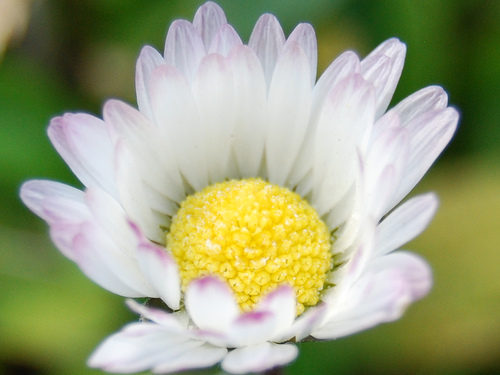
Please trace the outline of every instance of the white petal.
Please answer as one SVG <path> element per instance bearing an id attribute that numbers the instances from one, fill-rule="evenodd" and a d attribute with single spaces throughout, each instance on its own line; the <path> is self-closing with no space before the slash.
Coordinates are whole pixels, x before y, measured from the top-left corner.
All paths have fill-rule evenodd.
<path id="1" fill-rule="evenodd" d="M 166 141 L 165 148 L 171 148 L 181 172 L 191 186 L 196 190 L 200 190 L 208 185 L 208 177 L 206 159 L 206 149 L 204 135 L 200 130 L 200 119 L 194 98 L 189 84 L 174 66 L 166 65 L 155 70 L 152 75 L 151 94 L 152 107 L 157 124 Z"/>
<path id="2" fill-rule="evenodd" d="M 228 58 L 233 73 L 234 91 L 234 111 L 237 115 L 236 122 L 234 127 L 233 150 L 237 160 L 240 176 L 244 178 L 255 177 L 258 173 L 264 154 L 266 127 L 266 103 L 267 97 L 266 84 L 261 64 L 254 52 L 246 46 L 241 46 L 234 49 L 231 53 Z"/>
<path id="3" fill-rule="evenodd" d="M 377 244 L 375 256 L 382 256 L 398 248 L 411 240 L 421 234 L 430 222 L 436 211 L 438 206 L 438 201 L 436 195 L 431 193 L 412 198 L 399 207 L 380 223 L 377 229 Z"/>
<path id="4" fill-rule="evenodd" d="M 346 52 L 337 58 L 327 69 L 322 75 L 313 89 L 312 104 L 310 114 L 309 126 L 304 136 L 304 140 L 298 157 L 289 177 L 289 182 L 291 187 L 298 185 L 305 178 L 309 175 L 312 176 L 313 161 L 311 157 L 315 151 L 315 136 L 321 112 L 330 92 L 340 81 L 349 76 L 360 71 L 360 65 L 358 57 L 353 52 Z M 302 188 L 301 196 L 307 195 L 310 191 Z M 310 183 L 306 182 L 302 182 L 303 186 L 313 186 L 312 180 Z"/>
<path id="5" fill-rule="evenodd" d="M 157 297 L 156 293 L 147 282 L 139 269 L 135 260 L 121 251 L 102 230 L 92 223 L 82 223 L 81 230 L 75 237 L 72 244 L 75 255 L 75 261 L 82 271 L 92 280 L 104 288 L 116 294 L 128 297 Z"/>
<path id="6" fill-rule="evenodd" d="M 208 51 L 216 34 L 219 32 L 220 28 L 227 24 L 227 21 L 224 12 L 220 6 L 213 2 L 207 2 L 198 9 L 193 20 L 193 26 L 201 37 L 206 50 Z"/>
<path id="7" fill-rule="evenodd" d="M 123 142 L 118 142 L 116 152 L 116 159 L 115 164 L 117 185 L 119 189 L 120 202 L 131 220 L 138 224 L 148 238 L 153 241 L 160 243 L 166 242 L 160 227 L 166 223 L 157 220 L 157 218 L 153 213 L 147 199 L 142 180 L 138 178 L 139 172 L 137 168 L 137 161 L 133 154 Z"/>
<path id="8" fill-rule="evenodd" d="M 292 42 L 286 46 L 277 63 L 269 91 L 268 106 L 269 110 L 266 145 L 266 161 L 269 181 L 282 186 L 286 183 L 289 174 L 299 153 L 307 128 L 311 102 L 311 93 L 309 63 L 306 55 L 298 43 Z"/>
<path id="9" fill-rule="evenodd" d="M 416 92 L 405 99 L 387 113 L 393 112 L 397 113 L 403 125 L 407 124 L 414 119 L 427 112 L 445 108 L 448 103 L 448 97 L 445 91 L 440 86 L 430 86 Z"/>
<path id="10" fill-rule="evenodd" d="M 80 190 L 58 182 L 41 180 L 31 180 L 24 183 L 21 188 L 20 196 L 24 204 L 34 213 L 49 223 L 66 219 L 66 221 L 79 216 L 89 218 L 88 210 L 84 206 L 84 193 Z M 52 210 L 47 211 L 46 202 L 51 199 L 65 200 L 75 203 L 71 206 L 65 207 L 54 207 L 55 209 L 62 208 L 56 211 Z"/>
<path id="11" fill-rule="evenodd" d="M 293 42 L 297 42 L 302 48 L 309 60 L 311 87 L 313 86 L 316 80 L 317 58 L 317 42 L 315 32 L 313 28 L 310 24 L 302 23 L 295 28 L 288 38 L 286 44 Z"/>
<path id="12" fill-rule="evenodd" d="M 227 24 L 222 26 L 219 31 L 216 35 L 211 44 L 209 49 L 209 53 L 215 53 L 219 54 L 223 56 L 227 56 L 233 48 L 239 45 L 242 45 L 242 42 L 240 38 L 237 33 L 231 25 Z"/>
<path id="13" fill-rule="evenodd" d="M 257 344 L 266 341 L 270 339 L 277 323 L 279 323 L 278 317 L 269 312 L 252 311 L 238 317 L 228 329 L 226 334 L 228 343 L 225 346 L 232 347 L 242 347 Z"/>
<path id="14" fill-rule="evenodd" d="M 314 331 L 312 335 L 319 339 L 332 339 L 352 334 L 372 327 L 381 323 L 392 321 L 400 318 L 407 306 L 411 303 L 421 298 L 427 294 L 432 284 L 430 268 L 422 259 L 413 254 L 400 252 L 392 254 L 372 260 L 361 278 L 348 292 L 349 297 L 348 302 L 333 315 L 325 324 Z"/>
<path id="15" fill-rule="evenodd" d="M 186 333 L 188 322 L 184 321 L 183 319 L 179 319 L 179 315 L 176 313 L 169 313 L 165 311 L 158 309 L 148 307 L 138 303 L 134 300 L 130 299 L 126 301 L 129 308 L 135 312 L 141 315 L 141 318 L 144 318 L 158 324 L 172 332 L 179 333 Z"/>
<path id="16" fill-rule="evenodd" d="M 262 372 L 268 369 L 284 365 L 294 360 L 298 353 L 297 346 L 290 344 L 282 344 L 280 345 L 266 342 L 261 344 L 253 346 L 249 346 L 233 350 L 226 356 L 222 362 L 222 368 L 229 373 L 240 374 L 251 372 Z"/>
<path id="17" fill-rule="evenodd" d="M 204 138 L 208 171 L 211 183 L 219 182 L 227 178 L 227 174 L 232 145 L 233 131 L 235 125 L 236 116 L 234 105 L 234 90 L 233 75 L 227 59 L 219 55 L 207 55 L 201 63 L 198 73 L 193 83 L 193 92 L 199 111 L 201 121 L 198 128 Z"/>
<path id="18" fill-rule="evenodd" d="M 405 127 L 410 133 L 410 153 L 408 162 L 408 166 L 400 186 L 395 195 L 389 207 L 394 207 L 417 184 L 449 142 L 455 132 L 458 121 L 458 114 L 456 110 L 452 108 L 444 109 L 426 113 L 412 121 Z"/>
<path id="19" fill-rule="evenodd" d="M 380 45 L 365 58 L 361 63 L 362 74 L 366 79 L 374 84 L 376 93 L 376 118 L 379 118 L 386 110 L 391 100 L 402 72 L 406 53 L 406 46 L 397 39 L 393 38 L 386 41 Z"/>
<path id="20" fill-rule="evenodd" d="M 176 333 L 156 324 L 140 322 L 128 325 L 121 331 L 107 338 L 96 350 L 89 359 L 88 364 L 91 367 L 97 367 L 109 372 L 130 373 L 142 371 L 154 368 L 158 366 L 167 366 L 168 363 L 187 353 L 193 353 L 194 350 L 204 345 L 201 341 L 190 340 L 188 336 Z M 214 364 L 220 360 L 223 356 L 224 352 L 216 360 L 209 364 Z"/>
<path id="21" fill-rule="evenodd" d="M 185 298 L 186 307 L 194 323 L 202 330 L 213 330 L 217 332 L 224 332 L 239 315 L 239 309 L 232 291 L 226 283 L 215 277 L 210 276 L 192 281 L 188 286 Z"/>
<path id="22" fill-rule="evenodd" d="M 187 21 L 183 20 L 176 20 L 171 25 L 168 32 L 165 44 L 164 58 L 167 63 L 174 66 L 190 81 L 192 80 L 197 71 L 200 62 L 206 53 L 202 39 L 193 25 Z"/>
<path id="23" fill-rule="evenodd" d="M 136 64 L 136 73 L 135 78 L 137 102 L 139 110 L 147 117 L 153 120 L 154 118 L 150 103 L 149 90 L 151 75 L 154 69 L 159 66 L 165 64 L 165 61 L 161 55 L 153 48 L 149 46 L 145 46 L 142 50 Z"/>
<path id="24" fill-rule="evenodd" d="M 384 129 L 373 142 L 366 159 L 364 172 L 369 214 L 378 221 L 387 211 L 387 208 L 393 197 L 394 193 L 398 187 L 407 164 L 409 151 L 409 135 L 405 128 L 397 127 Z"/>
<path id="25" fill-rule="evenodd" d="M 96 186 L 101 187 L 114 196 L 117 196 L 114 178 L 114 145 L 108 132 L 108 128 L 104 122 L 97 118 L 83 113 L 73 114 L 68 113 L 61 117 L 57 117 L 52 120 L 48 130 L 49 137 L 58 152 L 81 182 L 87 187 L 92 186 Z"/>
<path id="26" fill-rule="evenodd" d="M 185 197 L 184 187 L 175 160 L 175 156 L 172 150 L 167 142 L 163 140 L 159 129 L 138 111 L 123 102 L 116 100 L 111 100 L 105 103 L 103 113 L 104 119 L 123 139 L 134 155 L 138 165 L 138 171 L 144 182 L 158 193 L 164 197 L 164 202 L 160 202 L 155 209 L 168 215 L 174 215 L 166 201 L 181 202 Z"/>
<path id="27" fill-rule="evenodd" d="M 269 312 L 276 318 L 275 325 L 269 333 L 270 337 L 274 341 L 276 337 L 282 337 L 283 333 L 289 330 L 295 319 L 296 315 L 296 300 L 295 291 L 289 285 L 283 285 L 267 295 L 265 297 L 256 307 L 254 311 L 263 312 Z"/>
<path id="28" fill-rule="evenodd" d="M 179 372 L 191 369 L 209 367 L 221 361 L 226 356 L 227 352 L 227 348 L 218 347 L 207 344 L 191 349 L 187 350 L 180 354 L 175 355 L 175 357 L 166 359 L 152 370 L 153 373 L 161 374 L 173 372 Z"/>
<path id="29" fill-rule="evenodd" d="M 255 51 L 261 62 L 268 87 L 269 87 L 278 58 L 285 43 L 285 37 L 278 20 L 273 15 L 265 14 L 260 17 L 255 26 L 250 37 L 248 45 L 251 49 Z"/>
<path id="30" fill-rule="evenodd" d="M 360 75 L 355 74 L 345 79 L 336 86 L 330 94 L 320 117 L 315 141 L 314 170 L 314 188 L 311 200 L 319 215 L 323 215 L 336 205 L 352 186 L 356 175 L 357 149 L 373 124 L 374 110 L 373 87 L 364 81 Z"/>
<path id="31" fill-rule="evenodd" d="M 158 293 L 160 297 L 171 309 L 175 310 L 179 309 L 181 293 L 180 286 L 180 280 L 177 265 L 171 255 L 167 253 L 166 249 L 155 245 L 144 238 L 139 238 L 139 242 L 137 252 L 137 261 L 142 272 Z"/>

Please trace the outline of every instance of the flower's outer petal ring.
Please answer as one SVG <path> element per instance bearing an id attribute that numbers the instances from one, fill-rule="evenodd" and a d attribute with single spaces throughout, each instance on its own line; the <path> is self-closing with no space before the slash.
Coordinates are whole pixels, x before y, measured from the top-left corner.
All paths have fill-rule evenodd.
<path id="1" fill-rule="evenodd" d="M 265 342 L 258 345 L 235 349 L 226 356 L 222 362 L 222 368 L 229 373 L 240 374 L 251 372 L 259 373 L 271 368 L 284 365 L 294 360 L 298 354 L 298 350 L 296 346 L 292 344 L 277 344 Z"/>
<path id="2" fill-rule="evenodd" d="M 204 330 L 219 332 L 225 332 L 226 330 L 239 315 L 239 310 L 233 292 L 226 283 L 213 276 L 208 276 L 203 278 L 193 280 L 188 286 L 185 297 L 185 304 L 190 316 L 195 324 L 201 329 Z"/>
<path id="3" fill-rule="evenodd" d="M 374 256 L 383 256 L 405 244 L 423 232 L 430 222 L 436 212 L 438 205 L 438 200 L 436 194 L 430 193 L 412 198 L 399 207 L 380 223 L 377 228 L 377 245 L 375 251 Z"/>
<path id="4" fill-rule="evenodd" d="M 227 354 L 227 349 L 215 347 L 205 344 L 201 341 L 193 340 L 184 334 L 179 334 L 157 324 L 140 322 L 128 325 L 119 332 L 110 336 L 97 348 L 88 361 L 89 367 L 100 368 L 108 372 L 121 373 L 132 373 L 151 369 L 155 372 L 171 372 L 178 371 L 188 368 L 204 367 L 212 365 L 220 361 Z M 186 357 L 190 357 L 190 361 L 188 361 Z M 200 350 L 203 346 L 204 350 Z"/>
<path id="5" fill-rule="evenodd" d="M 399 319 L 409 304 L 423 297 L 429 292 L 432 282 L 430 267 L 419 257 L 413 254 L 404 252 L 399 252 L 371 260 L 360 279 L 354 284 L 349 292 L 349 303 L 342 310 L 340 306 L 337 313 L 332 315 L 321 326 L 312 332 L 312 336 L 319 339 L 333 339 L 356 333 L 382 323 Z"/>

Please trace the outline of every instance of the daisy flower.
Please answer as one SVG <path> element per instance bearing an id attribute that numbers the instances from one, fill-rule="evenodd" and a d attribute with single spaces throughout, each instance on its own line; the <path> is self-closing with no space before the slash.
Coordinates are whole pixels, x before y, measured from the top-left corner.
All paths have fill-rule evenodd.
<path id="1" fill-rule="evenodd" d="M 110 372 L 127 373 L 147 370 L 164 373 L 218 364 L 228 373 L 258 372 L 288 363 L 298 356 L 295 342 L 306 339 L 335 339 L 399 318 L 407 306 L 427 294 L 432 284 L 429 266 L 417 255 L 402 251 L 392 252 L 424 231 L 438 207 L 435 194 L 419 195 L 399 204 L 429 168 L 453 136 L 458 120 L 457 111 L 447 106 L 447 94 L 437 86 L 422 89 L 386 112 L 403 67 L 406 46 L 397 39 L 387 40 L 361 61 L 353 51 L 340 55 L 316 81 L 317 49 L 315 33 L 309 24 L 299 24 L 287 39 L 275 17 L 267 13 L 258 20 L 247 45 L 243 44 L 218 5 L 209 1 L 198 10 L 192 23 L 177 19 L 168 30 L 163 56 L 151 47 L 144 47 L 137 62 L 136 79 L 138 110 L 116 99 L 105 102 L 102 120 L 84 113 L 65 114 L 52 120 L 47 133 L 56 149 L 85 187 L 83 191 L 57 182 L 37 180 L 24 183 L 20 194 L 25 204 L 49 224 L 51 239 L 63 254 L 76 263 L 87 276 L 108 291 L 130 298 L 147 298 L 145 305 L 129 299 L 128 306 L 143 318 L 107 338 L 92 355 L 88 364 Z"/>

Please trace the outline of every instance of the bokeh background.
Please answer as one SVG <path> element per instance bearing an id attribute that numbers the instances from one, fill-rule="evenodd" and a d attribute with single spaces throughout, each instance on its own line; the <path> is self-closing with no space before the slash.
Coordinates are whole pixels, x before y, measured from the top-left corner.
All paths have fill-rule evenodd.
<path id="1" fill-rule="evenodd" d="M 288 35 L 298 22 L 312 22 L 318 36 L 320 73 L 342 50 L 353 49 L 363 56 L 389 37 L 396 36 L 408 44 L 406 64 L 393 104 L 424 86 L 440 84 L 449 92 L 451 102 L 461 113 L 460 126 L 454 140 L 419 186 L 417 192 L 436 190 L 441 198 L 440 210 L 427 232 L 405 247 L 424 256 L 434 268 L 435 286 L 429 297 L 411 307 L 400 321 L 332 342 L 300 344 L 300 358 L 284 371 L 288 374 L 500 374 L 500 192 L 500 1 L 490 0 L 220 0 L 229 20 L 247 41 L 254 23 L 262 12 L 273 12 L 279 19 Z M 103 290 L 84 277 L 76 266 L 62 256 L 49 242 L 46 225 L 21 205 L 18 196 L 19 185 L 26 179 L 44 177 L 80 186 L 50 145 L 46 135 L 49 118 L 67 111 L 82 111 L 100 115 L 103 100 L 115 96 L 134 104 L 134 62 L 142 46 L 148 44 L 162 50 L 167 28 L 174 18 L 191 19 L 202 0 L 0 0 L 0 236 L 0 374 L 101 374 L 86 367 L 85 361 L 93 349 L 104 337 L 136 317 L 127 310 L 122 299 Z"/>

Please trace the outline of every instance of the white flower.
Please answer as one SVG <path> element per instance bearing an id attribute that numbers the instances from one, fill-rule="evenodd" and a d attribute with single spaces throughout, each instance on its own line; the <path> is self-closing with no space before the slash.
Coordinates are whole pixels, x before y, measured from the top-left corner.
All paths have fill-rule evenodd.
<path id="1" fill-rule="evenodd" d="M 160 309 L 129 300 L 129 306 L 144 318 L 106 339 L 90 358 L 89 365 L 113 372 L 134 372 L 150 369 L 158 374 L 222 363 L 223 370 L 233 373 L 256 372 L 288 363 L 298 355 L 294 342 L 305 338 L 336 339 L 399 318 L 410 303 L 426 295 L 432 283 L 429 267 L 421 258 L 406 252 L 392 252 L 425 230 L 438 205 L 434 194 L 418 195 L 394 209 L 422 177 L 452 137 L 458 120 L 457 111 L 447 107 L 447 95 L 439 86 L 422 89 L 386 112 L 404 64 L 405 45 L 396 39 L 387 40 L 362 61 L 351 51 L 340 55 L 315 84 L 317 46 L 312 26 L 300 23 L 286 40 L 277 19 L 267 13 L 258 20 L 248 45 L 244 45 L 217 5 L 209 1 L 198 10 L 192 24 L 183 20 L 174 22 L 167 35 L 164 56 L 146 46 L 138 59 L 136 78 L 139 111 L 115 99 L 104 105 L 104 121 L 86 114 L 69 114 L 53 119 L 48 131 L 51 142 L 85 187 L 83 191 L 52 181 L 28 181 L 22 188 L 21 196 L 26 205 L 49 224 L 52 239 L 62 253 L 75 262 L 89 278 L 110 291 L 126 297 L 150 297 Z"/>

